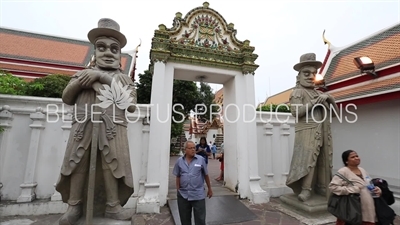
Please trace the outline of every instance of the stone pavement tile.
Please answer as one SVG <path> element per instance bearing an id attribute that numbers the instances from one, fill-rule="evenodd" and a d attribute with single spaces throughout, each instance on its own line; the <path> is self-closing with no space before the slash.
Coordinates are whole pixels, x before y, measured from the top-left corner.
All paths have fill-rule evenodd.
<path id="1" fill-rule="evenodd" d="M 258 217 L 260 218 L 264 218 L 266 210 L 259 206 L 255 205 L 249 205 L 251 206 L 247 206 L 250 210 L 251 211 Z"/>
<path id="2" fill-rule="evenodd" d="M 13 216 L 1 217 L 0 215 L 0 225 L 4 225 L 2 224 L 9 225 L 52 225 L 63 215 L 61 214 L 50 214 L 48 215 L 40 215 L 36 216 L 32 215 L 28 216 Z"/>
<path id="3" fill-rule="evenodd" d="M 148 225 L 174 225 L 174 223 L 171 215 L 167 206 L 163 206 L 165 207 L 161 207 L 160 212 L 159 214 L 141 214 L 146 222 L 145 224 Z"/>
<path id="4" fill-rule="evenodd" d="M 282 215 L 281 220 L 279 224 L 280 225 L 298 225 L 303 224 L 299 222 L 299 221 L 292 217 L 286 215 Z"/>
<path id="5" fill-rule="evenodd" d="M 29 219 L 18 219 L 8 220 L 0 219 L 0 225 L 31 225 L 33 221 Z"/>
<path id="6" fill-rule="evenodd" d="M 265 213 L 267 212 L 260 210 L 250 210 L 260 219 L 264 219 L 265 217 Z"/>
<path id="7" fill-rule="evenodd" d="M 282 214 L 278 212 L 274 212 L 266 211 L 265 214 L 265 218 L 264 216 L 266 224 L 279 224 L 281 220 Z"/>
<path id="8" fill-rule="evenodd" d="M 266 223 L 261 222 L 263 221 L 257 220 L 252 220 L 254 221 L 249 221 L 241 223 L 241 225 L 263 225 Z"/>
<path id="9" fill-rule="evenodd" d="M 131 220 L 131 224 L 134 225 L 146 225 L 146 222 L 143 216 L 144 215 L 139 214 L 135 214 L 135 216 L 134 214 Z"/>

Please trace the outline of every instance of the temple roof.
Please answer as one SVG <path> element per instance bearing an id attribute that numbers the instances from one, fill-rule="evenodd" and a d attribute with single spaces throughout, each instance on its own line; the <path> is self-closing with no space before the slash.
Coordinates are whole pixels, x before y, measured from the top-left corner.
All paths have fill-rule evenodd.
<path id="1" fill-rule="evenodd" d="M 329 47 L 320 71 L 323 75 L 330 94 L 335 98 L 337 102 L 343 102 L 351 100 L 359 99 L 391 93 L 396 98 L 400 98 L 400 23 L 393 26 L 386 28 L 345 47 L 337 48 L 324 38 L 324 42 L 329 45 Z M 361 56 L 368 56 L 374 61 L 375 69 L 378 73 L 379 77 L 375 79 L 367 76 L 361 76 L 360 71 L 353 63 L 353 58 Z M 289 101 L 289 97 L 292 89 L 284 91 L 267 98 L 264 105 L 285 103 Z"/>
<path id="2" fill-rule="evenodd" d="M 347 79 L 356 77 L 360 75 L 360 72 L 353 63 L 354 57 L 366 56 L 370 57 L 374 61 L 376 70 L 377 70 L 400 63 L 400 22 L 398 24 L 380 31 L 355 43 L 343 48 L 336 50 L 331 48 L 330 58 L 325 66 L 326 70 L 321 73 L 325 73 L 324 77 L 327 85 Z"/>
<path id="3" fill-rule="evenodd" d="M 94 51 L 94 47 L 89 41 L 85 41 L 74 39 L 54 36 L 0 27 L 0 69 L 5 70 L 17 75 L 20 74 L 28 76 L 38 77 L 56 73 L 60 74 L 71 75 L 87 66 Z M 123 72 L 127 74 L 130 68 L 132 58 L 129 54 L 122 53 L 121 61 Z"/>
<path id="4" fill-rule="evenodd" d="M 400 22 L 393 26 L 386 28 L 371 35 L 357 42 L 342 48 L 329 47 L 321 72 L 324 76 L 326 84 L 334 98 L 339 102 L 370 97 L 390 93 L 399 95 L 396 98 L 400 98 L 399 90 L 400 84 Z M 378 77 L 374 79 L 373 77 L 361 73 L 359 69 L 353 64 L 353 58 L 367 56 L 373 60 Z"/>

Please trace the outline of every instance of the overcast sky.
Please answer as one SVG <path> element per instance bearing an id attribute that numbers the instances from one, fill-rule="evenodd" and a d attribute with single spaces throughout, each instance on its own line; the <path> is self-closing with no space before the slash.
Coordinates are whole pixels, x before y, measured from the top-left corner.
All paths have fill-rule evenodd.
<path id="1" fill-rule="evenodd" d="M 234 23 L 237 30 L 237 38 L 242 41 L 248 39 L 259 56 L 256 62 L 260 66 L 257 70 L 255 76 L 255 88 L 256 102 L 264 101 L 268 95 L 272 95 L 278 93 L 294 86 L 296 73 L 293 69 L 293 65 L 298 62 L 300 55 L 309 52 L 315 52 L 319 60 L 323 61 L 328 47 L 322 43 L 322 33 L 325 28 L 327 40 L 337 47 L 344 47 L 378 31 L 400 22 L 400 0 L 378 0 L 374 1 L 358 0 L 321 0 L 317 1 L 255 0 L 238 1 L 234 0 L 209 0 L 210 7 L 219 12 L 228 23 Z M 190 0 L 171 1 L 167 0 L 105 1 L 79 1 L 75 0 L 61 1 L 34 1 L 0 0 L 0 26 L 28 31 L 72 38 L 76 39 L 87 40 L 87 32 L 96 26 L 99 19 L 105 17 L 112 18 L 120 24 L 122 32 L 126 35 L 128 42 L 123 51 L 133 50 L 142 39 L 142 46 L 139 50 L 137 66 L 137 73 L 141 73 L 148 68 L 151 39 L 159 24 L 164 24 L 168 27 L 172 27 L 172 21 L 176 12 L 181 12 L 184 16 L 192 9 L 202 5 L 204 1 Z M 215 89 L 219 89 L 220 85 L 210 84 Z"/>

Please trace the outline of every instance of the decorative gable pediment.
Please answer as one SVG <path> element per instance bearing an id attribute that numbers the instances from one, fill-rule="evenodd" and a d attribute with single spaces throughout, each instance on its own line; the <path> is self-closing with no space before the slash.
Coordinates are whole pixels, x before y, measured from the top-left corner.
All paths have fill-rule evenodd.
<path id="1" fill-rule="evenodd" d="M 178 12 L 174 18 L 172 28 L 167 28 L 164 24 L 159 25 L 159 29 L 155 31 L 152 41 L 152 47 L 150 53 L 150 58 L 152 62 L 162 61 L 167 63 L 167 61 L 200 65 L 210 67 L 214 67 L 241 71 L 245 74 L 253 74 L 258 67 L 255 61 L 258 57 L 254 52 L 255 48 L 251 46 L 249 40 L 241 41 L 237 40 L 236 35 L 237 31 L 235 31 L 233 22 L 228 24 L 222 16 L 216 11 L 210 8 L 208 3 L 204 2 L 202 7 L 198 7 L 188 12 L 186 16 L 182 19 L 182 14 Z"/>
<path id="2" fill-rule="evenodd" d="M 181 25 L 179 31 L 175 35 L 171 36 L 171 41 L 178 44 L 206 48 L 213 50 L 224 51 L 231 52 L 229 51 L 240 52 L 240 44 L 233 36 L 232 29 L 228 30 L 228 26 L 222 18 L 214 13 L 209 12 L 205 11 L 200 11 L 185 20 L 184 18 Z"/>

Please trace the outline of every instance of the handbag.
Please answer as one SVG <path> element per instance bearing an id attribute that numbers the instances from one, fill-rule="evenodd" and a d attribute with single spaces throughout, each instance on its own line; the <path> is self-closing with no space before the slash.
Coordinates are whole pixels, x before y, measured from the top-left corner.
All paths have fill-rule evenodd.
<path id="1" fill-rule="evenodd" d="M 394 219 L 395 221 L 396 214 L 392 208 L 388 205 L 382 196 L 378 198 L 374 198 L 375 209 L 378 222 L 375 224 L 384 225 L 389 225 L 394 224 Z"/>
<path id="2" fill-rule="evenodd" d="M 356 193 L 352 193 L 348 195 L 337 195 L 331 192 L 328 202 L 328 211 L 333 215 L 339 219 L 349 224 L 356 225 L 360 225 L 362 222 L 362 215 L 360 198 L 360 194 Z M 339 177 L 354 187 L 354 184 L 340 173 L 334 174 Z"/>

